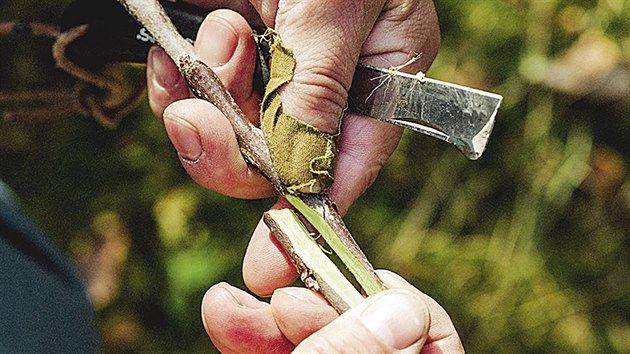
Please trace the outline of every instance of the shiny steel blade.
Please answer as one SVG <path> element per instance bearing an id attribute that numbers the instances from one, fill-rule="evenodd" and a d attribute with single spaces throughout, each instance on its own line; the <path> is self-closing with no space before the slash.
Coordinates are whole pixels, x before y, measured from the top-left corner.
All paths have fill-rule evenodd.
<path id="1" fill-rule="evenodd" d="M 502 100 L 500 95 L 428 78 L 421 75 L 414 75 L 366 65 L 358 65 L 349 95 L 349 109 L 383 121 L 426 134 L 453 144 L 470 159 L 475 160 L 482 155 L 493 127 L 496 114 Z"/>

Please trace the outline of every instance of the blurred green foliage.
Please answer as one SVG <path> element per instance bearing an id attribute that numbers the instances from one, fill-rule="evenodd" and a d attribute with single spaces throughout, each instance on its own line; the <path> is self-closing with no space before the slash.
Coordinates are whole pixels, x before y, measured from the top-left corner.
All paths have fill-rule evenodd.
<path id="1" fill-rule="evenodd" d="M 552 352 L 557 353 L 630 352 L 630 175 L 630 2 L 619 0 L 480 0 L 476 1 L 436 0 L 443 35 L 441 50 L 429 76 L 496 92 L 506 96 L 487 151 L 480 161 L 469 162 L 450 146 L 423 136 L 406 134 L 377 181 L 347 214 L 347 224 L 376 267 L 394 269 L 437 300 L 449 311 L 469 352 Z M 205 289 L 219 280 L 242 286 L 240 265 L 251 231 L 272 200 L 244 201 L 223 197 L 198 187 L 183 171 L 160 123 L 152 117 L 145 102 L 115 130 L 107 130 L 86 117 L 69 116 L 35 124 L 0 122 L 0 177 L 17 191 L 32 216 L 68 254 L 78 260 L 108 242 L 100 233 L 98 220 L 120 220 L 122 231 L 117 237 L 128 242 L 128 253 L 120 250 L 120 268 L 110 267 L 121 289 L 97 307 L 106 352 L 205 352 L 211 347 L 199 320 L 199 304 Z M 11 90 L 40 85 L 56 85 L 63 80 L 45 49 L 50 41 L 10 35 L 0 38 L 0 90 Z M 56 20 L 67 1 L 2 2 L 0 20 L 22 19 Z"/>

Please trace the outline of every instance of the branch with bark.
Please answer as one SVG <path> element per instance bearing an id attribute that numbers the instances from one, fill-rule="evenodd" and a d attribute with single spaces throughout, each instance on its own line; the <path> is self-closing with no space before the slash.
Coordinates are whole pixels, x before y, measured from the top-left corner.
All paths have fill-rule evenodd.
<path id="1" fill-rule="evenodd" d="M 327 194 L 321 195 L 304 195 L 299 197 L 288 195 L 285 187 L 282 183 L 271 159 L 262 131 L 251 123 L 241 110 L 216 74 L 205 64 L 195 56 L 192 45 L 181 37 L 157 0 L 119 0 L 126 10 L 152 34 L 156 41 L 176 64 L 196 96 L 213 104 L 223 113 L 230 122 L 236 134 L 241 152 L 247 162 L 254 166 L 270 181 L 277 192 L 286 197 L 321 234 L 354 275 L 369 295 L 384 289 L 384 285 L 346 227 L 334 203 Z M 318 262 L 304 261 L 310 256 L 301 254 L 291 237 L 296 233 L 295 220 L 284 214 L 266 213 L 265 220 L 288 254 L 307 287 L 321 292 L 338 311 L 342 312 L 352 305 L 355 296 L 340 294 L 338 289 L 320 275 L 327 274 L 329 265 L 322 265 Z M 323 269 L 313 269 L 322 266 Z"/>

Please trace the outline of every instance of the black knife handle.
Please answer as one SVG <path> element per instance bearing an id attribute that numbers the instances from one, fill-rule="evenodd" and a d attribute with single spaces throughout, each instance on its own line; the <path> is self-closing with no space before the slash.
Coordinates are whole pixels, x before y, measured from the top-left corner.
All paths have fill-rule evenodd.
<path id="1" fill-rule="evenodd" d="M 107 63 L 122 62 L 145 63 L 148 51 L 155 41 L 148 30 L 135 21 L 116 0 L 77 0 L 70 4 L 64 12 L 61 22 L 61 30 L 65 31 L 81 25 L 88 25 L 87 33 L 69 44 L 66 50 L 66 56 L 75 63 L 87 68 L 97 68 Z M 210 11 L 220 8 L 231 8 L 243 14 L 255 33 L 261 33 L 266 29 L 255 12 L 243 10 L 243 1 L 234 0 L 230 2 L 220 1 L 208 1 L 204 9 L 184 3 L 159 0 L 161 4 L 181 35 L 192 43 L 203 20 Z M 258 53 L 258 58 L 255 69 L 254 88 L 261 92 L 268 79 L 267 71 L 268 47 L 264 44 L 257 41 Z"/>
<path id="2" fill-rule="evenodd" d="M 154 40 L 148 31 L 134 20 L 116 0 L 78 0 L 69 5 L 62 16 L 61 25 L 62 31 L 85 24 L 89 26 L 86 34 L 68 45 L 66 52 L 67 57 L 78 64 L 87 67 L 92 67 L 111 62 L 146 62 L 146 55 Z M 185 4 L 160 1 L 160 2 L 182 36 L 193 42 L 198 29 L 208 11 Z"/>

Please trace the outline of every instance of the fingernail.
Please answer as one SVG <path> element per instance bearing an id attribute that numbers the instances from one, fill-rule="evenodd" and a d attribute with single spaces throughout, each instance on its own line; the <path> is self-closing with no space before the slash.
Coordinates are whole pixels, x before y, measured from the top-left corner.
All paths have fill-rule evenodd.
<path id="1" fill-rule="evenodd" d="M 264 303 L 261 302 L 252 297 L 238 289 L 234 288 L 226 283 L 222 282 L 214 286 L 218 289 L 220 289 L 225 293 L 223 294 L 232 300 L 234 304 L 244 309 L 248 309 L 253 310 L 259 309 L 265 306 Z"/>
<path id="2" fill-rule="evenodd" d="M 428 310 L 423 301 L 412 294 L 408 292 L 399 290 L 392 290 L 381 294 L 375 295 L 368 307 L 361 312 L 360 318 L 363 323 L 374 335 L 378 336 L 388 345 L 396 349 L 404 349 L 426 339 L 429 322 L 429 315 Z"/>
<path id="3" fill-rule="evenodd" d="M 235 294 L 231 291 L 230 286 L 224 283 L 220 283 L 214 286 L 218 289 L 221 289 L 227 297 L 231 299 L 236 305 L 240 306 L 244 306 L 243 304 Z"/>
<path id="4" fill-rule="evenodd" d="M 153 80 L 161 87 L 168 90 L 178 85 L 183 79 L 176 66 L 164 51 L 158 47 L 155 46 L 150 49 L 148 56 L 148 65 L 151 66 L 153 73 Z"/>
<path id="5" fill-rule="evenodd" d="M 194 162 L 198 160 L 203 152 L 201 143 L 201 139 L 198 130 L 188 122 L 183 119 L 167 113 L 164 116 L 164 121 L 169 137 L 178 153 L 182 159 Z"/>
<path id="6" fill-rule="evenodd" d="M 325 301 L 315 298 L 310 297 L 305 295 L 302 289 L 287 287 L 289 288 L 280 288 L 275 290 L 274 295 L 288 296 L 308 306 L 326 308 L 330 307 Z"/>
<path id="7" fill-rule="evenodd" d="M 231 59 L 235 52 L 238 45 L 238 37 L 234 29 L 227 20 L 219 16 L 210 15 L 203 23 L 198 33 L 196 44 L 197 51 L 201 58 L 205 59 L 208 65 L 212 67 L 218 67 L 226 64 Z"/>

